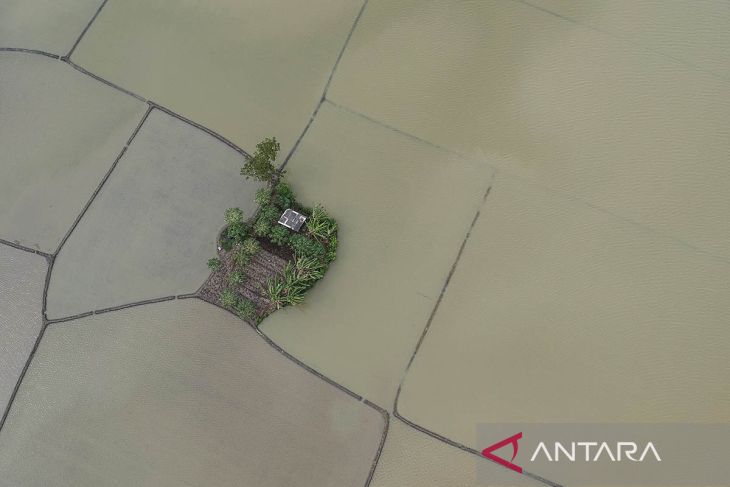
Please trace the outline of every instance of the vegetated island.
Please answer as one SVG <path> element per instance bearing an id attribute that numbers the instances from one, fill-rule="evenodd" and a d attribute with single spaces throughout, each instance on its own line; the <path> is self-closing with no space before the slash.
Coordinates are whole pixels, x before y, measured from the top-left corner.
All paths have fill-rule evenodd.
<path id="1" fill-rule="evenodd" d="M 274 137 L 258 143 L 254 155 L 247 159 L 241 171 L 242 176 L 264 182 L 266 186 L 258 190 L 255 197 L 259 210 L 248 220 L 240 208 L 229 208 L 225 214 L 226 226 L 218 236 L 218 256 L 209 260 L 208 265 L 212 272 L 200 291 L 202 297 L 227 309 L 252 324 L 258 324 L 267 316 L 278 309 L 303 302 L 306 292 L 322 277 L 336 257 L 338 225 L 320 204 L 308 209 L 298 202 L 290 185 L 284 179 L 284 172 L 273 165 L 281 146 Z"/>

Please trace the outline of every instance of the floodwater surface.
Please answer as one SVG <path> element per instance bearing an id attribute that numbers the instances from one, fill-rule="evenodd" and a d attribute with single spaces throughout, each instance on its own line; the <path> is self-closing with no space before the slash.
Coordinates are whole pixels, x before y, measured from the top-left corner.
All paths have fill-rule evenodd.
<path id="1" fill-rule="evenodd" d="M 515 420 L 727 420 L 729 372 L 721 358 L 728 349 L 730 233 L 730 85 L 718 66 L 727 66 L 727 53 L 714 45 L 726 38 L 725 6 L 708 2 L 692 14 L 679 2 L 650 3 L 632 9 L 640 36 L 616 20 L 616 10 L 592 2 L 564 13 L 524 2 L 500 1 L 427 2 L 370 0 L 344 54 L 319 117 L 327 119 L 329 105 L 373 123 L 484 162 L 482 176 L 495 166 L 503 181 L 482 209 L 482 215 L 413 368 L 406 374 L 401 406 L 407 417 L 468 444 L 476 422 Z M 342 135 L 346 121 L 325 130 L 318 118 L 291 163 L 291 177 L 302 182 L 308 197 L 332 202 L 333 211 L 351 206 L 359 210 L 343 212 L 342 255 L 323 285 L 311 295 L 312 306 L 272 316 L 263 328 L 305 361 L 339 378 L 362 394 L 374 394 L 364 381 L 348 379 L 347 369 L 364 378 L 394 357 L 395 343 L 417 342 L 418 333 L 404 334 L 396 341 L 377 338 L 377 330 L 408 329 L 414 317 L 404 313 L 410 305 L 404 298 L 421 290 L 408 280 L 414 271 L 371 253 L 354 252 L 368 237 L 377 236 L 385 252 L 404 246 L 416 266 L 432 269 L 454 256 L 454 246 L 438 245 L 411 222 L 424 221 L 441 236 L 467 232 L 450 228 L 455 218 L 468 218 L 467 207 L 448 209 L 429 192 L 390 191 L 375 175 L 407 188 L 411 178 L 425 189 L 431 180 L 428 173 L 406 168 L 407 154 L 381 167 L 383 144 L 368 131 L 356 129 L 358 144 L 368 137 L 373 147 L 371 157 Z M 369 364 L 347 348 L 348 341 L 373 354 Z M 464 197 L 464 188 L 444 180 L 453 201 Z M 359 175 L 354 164 L 369 164 L 373 174 Z M 362 217 L 377 204 L 384 205 L 371 219 Z M 693 403 L 688 391 L 701 394 L 701 404 Z M 386 223 L 398 213 L 401 226 Z M 432 310 L 436 295 L 425 292 Z M 626 405 L 624 398 L 634 393 L 637 399 Z"/>
<path id="2" fill-rule="evenodd" d="M 0 410 L 4 411 L 13 393 L 15 387 L 42 327 L 42 297 L 47 265 L 44 257 L 0 244 Z"/>
<path id="3" fill-rule="evenodd" d="M 607 7 L 615 2 L 572 2 L 584 17 L 594 15 L 589 23 L 570 20 L 517 1 L 476 1 L 424 2 L 420 0 L 379 1 L 371 0 L 334 77 L 329 98 L 396 128 L 468 155 L 483 155 L 502 170 L 515 173 L 576 197 L 706 251 L 730 259 L 730 163 L 730 79 L 715 74 L 717 63 L 730 67 L 729 12 L 728 2 L 628 2 L 645 6 L 625 10 Z M 627 23 L 657 25 L 641 30 L 642 35 L 627 41 L 591 26 L 605 16 L 606 30 L 626 29 L 613 20 L 619 11 Z M 712 72 L 687 64 L 678 56 L 710 64 Z M 693 46 L 678 53 L 676 45 Z M 683 14 L 701 3 L 695 14 Z"/>
<path id="4" fill-rule="evenodd" d="M 287 167 L 295 192 L 308 204 L 322 202 L 340 222 L 338 257 L 326 276 L 310 293 L 304 305 L 279 311 L 263 321 L 262 330 L 288 351 L 326 375 L 382 406 L 391 407 L 401 377 L 471 222 L 480 205 L 493 171 L 481 161 L 464 159 L 394 131 L 325 102 L 301 146 Z"/>
<path id="5" fill-rule="evenodd" d="M 236 317 L 196 298 L 135 307 L 50 326 L 45 333 L 0 436 L 0 469 L 3 473 L 2 485 L 87 487 L 132 485 L 149 487 L 190 485 L 255 486 L 309 485 L 327 487 L 360 487 L 365 484 L 385 426 L 382 414 L 308 372 L 279 353 Z"/>
<path id="6" fill-rule="evenodd" d="M 290 181 L 305 203 L 323 202 L 341 223 L 338 259 L 300 307 L 277 312 L 262 323 L 262 330 L 303 362 L 386 409 L 392 408 L 400 385 L 399 413 L 444 436 L 471 446 L 477 423 L 492 421 L 730 421 L 730 162 L 730 9 L 725 1 L 369 0 L 358 18 L 362 1 L 109 0 L 71 58 L 83 67 L 218 132 L 250 151 L 263 137 L 278 136 L 285 155 L 320 107 L 287 167 Z M 270 454 L 271 438 L 229 434 L 229 425 L 312 392 L 293 384 L 294 395 L 246 397 L 249 338 L 229 320 L 168 322 L 161 316 L 115 323 L 124 312 L 49 328 L 0 440 L 0 469 L 21 481 L 49 484 L 64 470 L 96 484 L 96 471 L 75 469 L 80 454 L 118 475 L 144 475 L 145 452 L 175 475 L 198 458 L 200 437 L 211 443 L 202 473 L 237 472 L 250 453 Z M 250 203 L 254 187 L 238 179 L 238 160 L 216 143 L 191 149 L 200 134 L 172 121 L 159 125 L 154 112 L 56 259 L 48 305 L 52 317 L 194 290 L 208 272 L 203 266 L 226 207 Z M 30 71 L 2 55 L 2 141 L 13 153 L 34 155 L 26 171 L 14 170 L 17 158 L 0 168 L 0 202 L 22 201 L 27 214 L 8 204 L 0 216 L 1 237 L 52 251 L 109 164 L 145 107 L 136 101 L 107 103 L 110 88 L 89 78 L 77 81 L 47 57 Z M 429 484 L 415 472 L 441 455 L 438 446 L 396 425 L 373 485 Z M 301 443 L 297 459 L 306 485 L 351 485 L 337 477 L 361 478 L 372 456 L 323 461 L 317 445 Z M 380 423 L 348 405 L 343 437 L 354 442 L 378 430 Z M 295 416 L 292 432 L 309 433 L 309 417 Z M 347 471 L 322 480 L 325 469 L 343 464 Z M 430 328 L 409 369 L 409 361 L 428 322 Z M 211 416 L 200 419 L 191 433 L 189 419 L 204 410 Z M 327 452 L 344 455 L 316 431 Z M 420 457 L 407 457 L 400 449 L 421 448 Z M 352 426 L 362 419 L 371 426 L 364 432 Z M 182 341 L 184 349 L 165 340 L 170 335 Z M 414 471 L 389 471 L 397 463 Z M 46 135 L 34 146 L 33 131 Z"/>
<path id="7" fill-rule="evenodd" d="M 248 1 L 232 0 L 201 1 L 195 0 L 126 0 L 108 2 L 71 58 L 86 68 L 124 87 L 165 106 L 220 133 L 252 153 L 256 143 L 266 137 L 276 136 L 281 143 L 284 155 L 291 149 L 318 104 L 334 64 L 362 4 L 360 0 L 312 0 L 304 2 L 285 0 Z"/>
<path id="8" fill-rule="evenodd" d="M 616 217 L 523 180 L 498 176 L 426 337 L 406 377 L 397 407 L 403 416 L 431 430 L 474 447 L 475 424 L 482 422 L 730 422 L 730 329 L 727 325 L 730 314 L 730 264 Z"/>

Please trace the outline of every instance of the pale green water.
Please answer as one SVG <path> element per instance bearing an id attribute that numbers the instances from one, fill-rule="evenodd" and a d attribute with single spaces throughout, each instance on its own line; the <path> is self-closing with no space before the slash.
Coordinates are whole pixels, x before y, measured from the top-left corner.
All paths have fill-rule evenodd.
<path id="1" fill-rule="evenodd" d="M 365 482 L 384 427 L 382 415 L 288 360 L 258 337 L 254 331 L 232 315 L 195 298 L 149 305 L 53 325 L 47 330 L 0 437 L 0 465 L 6 485 L 117 486 L 242 485 L 275 486 L 300 484 L 337 487 L 361 487 Z"/>
<path id="2" fill-rule="evenodd" d="M 324 203 L 342 223 L 340 256 L 325 280 L 314 289 L 307 305 L 269 317 L 262 329 L 303 361 L 385 408 L 391 408 L 407 364 L 477 210 L 483 211 L 423 346 L 408 374 L 399 406 L 403 415 L 462 443 L 471 443 L 475 423 L 487 421 L 728 421 L 730 373 L 727 368 L 730 241 L 730 106 L 729 14 L 726 2 L 619 2 L 370 0 L 334 75 L 327 99 L 287 169 L 304 201 Z M 357 2 L 110 1 L 72 58 L 81 65 L 216 130 L 248 150 L 264 136 L 278 135 L 286 153 L 308 122 L 361 3 Z M 375 477 L 383 485 L 418 483 L 418 467 L 411 474 Z M 485 206 L 480 200 L 491 183 L 495 167 L 498 176 Z M 391 444 L 413 444 L 396 434 Z"/>

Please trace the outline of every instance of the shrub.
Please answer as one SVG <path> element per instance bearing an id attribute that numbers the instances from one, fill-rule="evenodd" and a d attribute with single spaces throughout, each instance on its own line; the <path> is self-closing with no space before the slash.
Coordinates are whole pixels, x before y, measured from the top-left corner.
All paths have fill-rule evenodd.
<path id="1" fill-rule="evenodd" d="M 264 206 L 260 209 L 257 220 L 254 226 L 254 233 L 261 237 L 267 237 L 277 223 L 280 216 L 280 211 L 272 205 Z"/>
<path id="2" fill-rule="evenodd" d="M 295 195 L 289 184 L 281 180 L 275 187 L 275 202 L 282 211 L 292 206 L 295 200 Z"/>
<path id="3" fill-rule="evenodd" d="M 241 222 L 235 222 L 230 224 L 227 230 L 227 237 L 235 243 L 240 243 L 247 237 L 249 228 L 245 223 Z"/>
<path id="4" fill-rule="evenodd" d="M 270 137 L 257 144 L 256 149 L 253 156 L 249 157 L 244 164 L 241 173 L 246 179 L 253 178 L 260 181 L 272 183 L 281 175 L 274 165 L 280 146 L 275 137 Z"/>
<path id="5" fill-rule="evenodd" d="M 317 204 L 312 211 L 310 216 L 307 221 L 306 226 L 308 233 L 313 237 L 321 241 L 325 241 L 335 236 L 337 231 L 337 222 L 328 215 L 323 206 Z"/>
<path id="6" fill-rule="evenodd" d="M 311 239 L 301 234 L 294 234 L 290 236 L 289 245 L 290 247 L 298 256 L 311 257 L 319 259 L 324 259 L 325 255 L 325 250 L 323 246 L 320 242 Z"/>
<path id="7" fill-rule="evenodd" d="M 222 269 L 222 264 L 219 258 L 212 258 L 207 261 L 208 268 L 209 267 L 212 271 L 216 272 Z"/>
<path id="8" fill-rule="evenodd" d="M 291 235 L 291 231 L 282 225 L 277 224 L 270 230 L 269 234 L 269 238 L 271 242 L 277 245 L 282 246 L 286 245 L 289 241 Z"/>
<path id="9" fill-rule="evenodd" d="M 221 235 L 220 244 L 221 248 L 227 251 L 229 251 L 233 248 L 234 242 L 235 241 L 226 234 L 228 233 Z"/>
<path id="10" fill-rule="evenodd" d="M 255 223 L 253 229 L 255 234 L 260 237 L 264 237 L 268 236 L 271 230 L 271 225 L 269 221 L 264 217 L 260 217 Z"/>
<path id="11" fill-rule="evenodd" d="M 263 218 L 271 224 L 277 223 L 282 212 L 279 209 L 272 205 L 268 205 L 261 208 L 261 210 L 259 214 L 259 218 Z"/>
<path id="12" fill-rule="evenodd" d="M 229 289 L 225 289 L 220 293 L 219 300 L 221 305 L 227 308 L 234 308 L 238 303 L 238 298 L 237 294 L 233 291 Z"/>
<path id="13" fill-rule="evenodd" d="M 256 308 L 253 302 L 247 299 L 242 297 L 238 301 L 235 307 L 235 310 L 239 316 L 243 319 L 257 321 L 257 317 Z"/>
<path id="14" fill-rule="evenodd" d="M 244 282 L 245 278 L 245 273 L 241 271 L 235 271 L 230 274 L 229 279 L 229 284 L 232 286 L 239 286 Z"/>
<path id="15" fill-rule="evenodd" d="M 246 251 L 241 244 L 237 244 L 233 251 L 233 258 L 234 262 L 239 268 L 243 268 L 250 262 L 251 258 L 251 254 Z"/>
<path id="16" fill-rule="evenodd" d="M 256 203 L 261 207 L 270 205 L 272 196 L 270 188 L 264 187 L 259 189 L 256 193 L 255 198 Z"/>
<path id="17" fill-rule="evenodd" d="M 251 257 L 257 253 L 261 249 L 260 244 L 257 240 L 252 238 L 248 238 L 242 242 L 241 246 L 241 250 L 247 254 Z"/>
<path id="18" fill-rule="evenodd" d="M 243 222 L 243 211 L 239 208 L 228 208 L 225 213 L 225 218 L 226 222 L 230 225 L 237 223 Z"/>

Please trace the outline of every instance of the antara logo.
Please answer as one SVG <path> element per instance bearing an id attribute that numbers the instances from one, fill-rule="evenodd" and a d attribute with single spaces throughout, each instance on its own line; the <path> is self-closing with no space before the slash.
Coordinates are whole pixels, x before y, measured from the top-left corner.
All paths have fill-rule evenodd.
<path id="1" fill-rule="evenodd" d="M 518 442 L 522 437 L 524 433 L 520 432 L 514 435 L 492 445 L 486 448 L 482 452 L 483 456 L 519 473 L 523 472 L 521 467 L 512 463 L 517 455 L 519 447 Z M 495 455 L 492 452 L 501 448 L 512 443 L 513 453 L 511 460 L 509 461 Z"/>
<path id="2" fill-rule="evenodd" d="M 550 462 L 557 462 L 563 460 L 571 462 L 581 461 L 590 462 L 597 462 L 605 458 L 613 462 L 620 462 L 626 460 L 634 462 L 642 462 L 649 456 L 658 462 L 662 461 L 657 450 L 651 441 L 647 443 L 638 456 L 639 446 L 634 442 L 616 442 L 613 446 L 607 442 L 595 442 L 587 441 L 571 442 L 566 445 L 560 442 L 553 442 L 553 448 L 549 449 L 545 442 L 540 441 L 528 461 L 533 462 L 541 457 Z M 519 450 L 519 440 L 523 438 L 523 433 L 519 432 L 486 448 L 482 452 L 483 456 L 519 473 L 523 473 L 522 467 L 513 463 Z M 512 445 L 512 455 L 509 461 L 492 453 L 510 444 Z"/>

